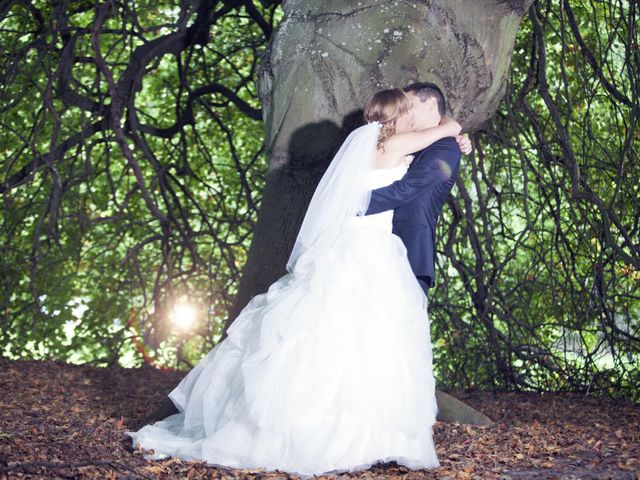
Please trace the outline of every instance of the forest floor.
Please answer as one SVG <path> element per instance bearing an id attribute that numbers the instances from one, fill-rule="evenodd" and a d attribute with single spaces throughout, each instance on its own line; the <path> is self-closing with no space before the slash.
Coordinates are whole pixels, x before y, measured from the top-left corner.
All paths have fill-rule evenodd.
<path id="1" fill-rule="evenodd" d="M 298 477 L 279 472 L 227 469 L 175 458 L 145 461 L 141 450 L 132 448 L 130 438 L 124 434 L 124 430 L 136 430 L 146 423 L 145 418 L 162 403 L 184 374 L 150 369 L 99 368 L 73 365 L 52 361 L 11 361 L 0 358 L 0 479 L 18 478 L 157 479 L 180 479 L 221 478 L 251 480 L 272 480 Z M 488 415 L 494 422 L 492 426 L 478 427 L 436 422 L 434 436 L 441 468 L 428 470 L 412 470 L 394 463 L 378 464 L 365 471 L 323 477 L 336 479 L 363 478 L 415 480 L 420 479 L 640 479 L 640 405 L 624 401 L 564 394 L 449 392 Z"/>

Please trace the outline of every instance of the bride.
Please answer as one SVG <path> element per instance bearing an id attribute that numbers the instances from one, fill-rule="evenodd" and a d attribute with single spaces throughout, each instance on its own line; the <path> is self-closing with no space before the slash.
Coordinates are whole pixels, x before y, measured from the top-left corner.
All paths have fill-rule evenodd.
<path id="1" fill-rule="evenodd" d="M 395 461 L 412 469 L 439 467 L 432 433 L 437 411 L 427 299 L 411 269 L 402 240 L 392 233 L 392 210 L 365 217 L 371 190 L 394 182 L 404 176 L 413 153 L 441 138 L 458 134 L 461 126 L 450 118 L 433 128 L 412 132 L 413 116 L 410 100 L 401 89 L 387 89 L 374 94 L 363 109 L 367 124 L 351 132 L 333 159 L 315 191 L 287 265 L 288 273 L 272 284 L 266 293 L 254 297 L 227 330 L 227 337 L 208 352 L 168 396 L 180 412 L 135 431 L 127 431 L 135 446 L 154 450 L 143 458 L 158 459 L 174 456 L 221 466 L 285 471 L 305 477 L 319 474 L 363 470 L 379 462 Z"/>

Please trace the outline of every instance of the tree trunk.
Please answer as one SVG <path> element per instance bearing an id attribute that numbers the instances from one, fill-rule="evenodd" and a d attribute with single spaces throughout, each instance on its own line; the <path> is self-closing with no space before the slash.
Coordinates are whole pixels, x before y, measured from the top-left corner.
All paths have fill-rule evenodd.
<path id="1" fill-rule="evenodd" d="M 301 0 L 284 0 L 284 17 L 261 67 L 259 86 L 264 115 L 266 148 L 270 158 L 270 166 L 252 242 L 235 303 L 225 329 L 253 296 L 263 292 L 284 273 L 286 263 L 314 189 L 335 152 L 348 133 L 361 123 L 362 106 L 370 95 L 379 89 L 405 85 L 410 81 L 432 81 L 441 86 L 454 116 L 466 131 L 475 129 L 493 114 L 505 89 L 508 69 L 518 25 L 533 0 L 433 0 L 393 1 L 361 0 L 357 2 Z M 469 423 L 485 423 L 488 419 L 481 414 L 474 418 L 467 413 L 458 417 Z M 441 411 L 454 411 L 441 404 Z"/>

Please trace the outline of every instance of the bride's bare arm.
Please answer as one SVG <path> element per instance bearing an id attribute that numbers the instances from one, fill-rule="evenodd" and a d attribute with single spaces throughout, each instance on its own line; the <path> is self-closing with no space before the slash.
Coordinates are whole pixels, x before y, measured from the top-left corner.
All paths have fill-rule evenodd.
<path id="1" fill-rule="evenodd" d="M 441 123 L 437 126 L 414 132 L 399 133 L 393 135 L 385 141 L 384 146 L 385 151 L 392 156 L 396 156 L 401 157 L 416 152 L 425 148 L 441 138 L 458 135 L 461 130 L 461 125 L 450 117 L 443 117 Z"/>

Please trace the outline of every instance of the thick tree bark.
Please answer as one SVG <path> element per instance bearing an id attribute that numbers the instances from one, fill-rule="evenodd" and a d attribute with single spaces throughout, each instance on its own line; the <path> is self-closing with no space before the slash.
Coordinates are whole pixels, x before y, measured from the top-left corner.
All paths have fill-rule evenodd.
<path id="1" fill-rule="evenodd" d="M 350 130 L 360 124 L 361 108 L 369 95 L 382 88 L 405 85 L 410 81 L 433 81 L 442 87 L 453 113 L 467 131 L 475 129 L 493 114 L 505 89 L 508 69 L 518 25 L 533 0 L 507 1 L 427 0 L 399 1 L 361 0 L 357 2 L 334 1 L 290 0 L 283 3 L 285 15 L 262 64 L 259 84 L 266 131 L 265 141 L 270 160 L 268 177 L 251 246 L 235 304 L 226 327 L 253 296 L 266 291 L 269 285 L 285 273 L 285 265 L 314 189 L 335 152 Z M 458 417 L 472 423 L 487 423 L 481 415 L 474 419 L 465 414 Z"/>

